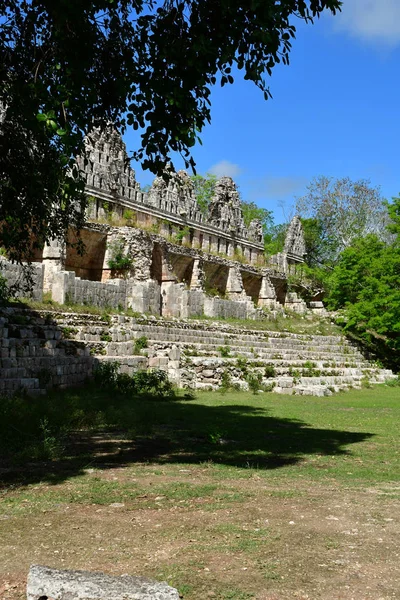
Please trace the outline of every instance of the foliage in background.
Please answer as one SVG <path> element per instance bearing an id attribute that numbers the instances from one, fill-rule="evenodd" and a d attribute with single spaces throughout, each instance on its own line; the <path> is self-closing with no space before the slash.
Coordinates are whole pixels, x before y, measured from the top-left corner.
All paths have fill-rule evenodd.
<path id="1" fill-rule="evenodd" d="M 263 229 L 263 233 L 266 234 L 273 226 L 273 215 L 272 211 L 257 206 L 254 202 L 244 201 L 242 199 L 242 204 L 241 204 L 244 222 L 247 228 L 250 225 L 251 221 L 256 219 L 260 221 L 262 225 Z"/>
<path id="2" fill-rule="evenodd" d="M 327 296 L 329 292 L 329 285 L 330 281 L 329 277 L 331 271 L 324 267 L 317 267 L 319 266 L 310 267 L 305 263 L 297 267 L 295 273 L 287 274 L 288 287 L 298 292 L 304 300 L 308 302 L 311 301 L 317 297 Z"/>
<path id="3" fill-rule="evenodd" d="M 284 223 L 270 226 L 264 234 L 264 251 L 267 256 L 271 256 L 283 251 L 288 224 Z"/>
<path id="4" fill-rule="evenodd" d="M 318 177 L 311 182 L 307 189 L 307 194 L 296 201 L 296 212 L 302 218 L 306 231 L 306 241 L 311 252 L 310 263 L 318 258 L 319 263 L 334 263 L 344 249 L 348 247 L 356 240 L 373 232 L 380 237 L 387 238 L 387 226 L 388 220 L 386 206 L 378 188 L 373 188 L 368 180 L 351 181 L 348 177 L 336 179 L 325 177 Z"/>
<path id="5" fill-rule="evenodd" d="M 344 327 L 377 352 L 387 356 L 391 365 L 398 369 L 400 365 L 400 198 L 394 198 L 392 204 L 386 204 L 390 221 L 388 226 L 392 241 L 386 241 L 375 234 L 370 234 L 357 240 L 342 252 L 334 268 L 328 276 L 328 294 L 326 299 L 328 307 L 335 310 L 344 309 Z"/>
<path id="6" fill-rule="evenodd" d="M 392 364 L 400 368 L 400 248 L 398 244 L 388 245 L 378 239 L 376 235 L 371 234 L 359 240 L 350 247 L 343 251 L 329 279 L 329 294 L 327 298 L 328 307 L 334 309 L 344 308 L 345 321 L 344 326 L 346 330 L 352 332 L 366 342 L 371 347 L 390 355 Z"/>
<path id="7" fill-rule="evenodd" d="M 205 177 L 198 174 L 191 176 L 198 205 L 202 213 L 206 216 L 208 209 L 209 205 L 214 194 L 215 186 L 217 179 L 215 175 L 207 173 Z"/>
<path id="8" fill-rule="evenodd" d="M 58 2 L 3 0 L 0 5 L 0 203 L 1 243 L 19 259 L 31 250 L 32 232 L 37 245 L 65 233 L 67 224 L 82 225 L 84 200 L 82 180 L 74 164 L 74 157 L 84 150 L 83 139 L 91 128 L 113 122 L 121 133 L 128 127 L 142 130 L 141 145 L 133 155 L 144 167 L 158 174 L 163 172 L 172 152 L 179 152 L 187 167 L 194 166 L 191 150 L 204 126 L 211 118 L 210 103 L 211 89 L 218 81 L 222 86 L 233 83 L 232 69 L 242 70 L 245 78 L 258 86 L 266 99 L 271 95 L 266 80 L 277 63 L 287 64 L 296 28 L 291 22 L 294 15 L 310 23 L 327 9 L 334 13 L 340 8 L 340 0 L 314 0 L 250 1 L 180 0 L 176 2 L 148 0 L 101 0 Z"/>

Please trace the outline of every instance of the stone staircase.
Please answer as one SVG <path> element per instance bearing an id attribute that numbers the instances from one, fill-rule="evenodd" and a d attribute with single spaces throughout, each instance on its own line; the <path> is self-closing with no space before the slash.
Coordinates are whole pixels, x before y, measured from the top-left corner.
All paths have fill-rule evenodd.
<path id="1" fill-rule="evenodd" d="M 204 321 L 164 320 L 151 317 L 139 319 L 118 315 L 111 317 L 111 323 L 105 327 L 99 321 L 81 322 L 79 316 L 74 317 L 75 339 L 80 340 L 90 347 L 92 354 L 102 361 L 117 360 L 121 365 L 121 371 L 130 372 L 138 368 L 161 368 L 167 370 L 170 378 L 182 387 L 191 387 L 197 389 L 218 389 L 226 375 L 234 386 L 247 390 L 249 374 L 258 377 L 260 381 L 260 388 L 272 389 L 276 392 L 303 395 L 329 395 L 333 392 L 361 386 L 363 382 L 381 383 L 393 377 L 392 371 L 380 368 L 364 357 L 362 353 L 343 336 L 302 335 L 285 332 L 250 330 L 217 322 Z M 144 336 L 148 342 L 147 350 L 137 351 L 136 340 Z"/>
<path id="2" fill-rule="evenodd" d="M 79 342 L 67 338 L 50 313 L 41 313 L 24 309 L 1 309 L 0 314 L 0 396 L 6 394 L 13 394 L 22 390 L 32 395 L 44 394 L 49 387 L 66 387 L 83 383 L 91 373 L 93 360 L 89 349 Z"/>
<path id="3" fill-rule="evenodd" d="M 260 388 L 281 393 L 305 395 L 329 395 L 333 392 L 361 386 L 363 382 L 381 383 L 393 377 L 392 372 L 378 367 L 364 357 L 360 351 L 342 336 L 303 335 L 286 332 L 251 330 L 218 322 L 203 321 L 165 320 L 152 317 L 135 318 L 122 315 L 106 316 L 71 313 L 37 312 L 7 309 L 10 313 L 0 315 L 1 360 L 0 367 L 0 392 L 15 390 L 22 387 L 39 394 L 47 385 L 65 386 L 80 383 L 91 374 L 93 361 L 119 361 L 121 371 L 130 373 L 138 369 L 159 368 L 166 370 L 170 378 L 180 386 L 198 389 L 218 389 L 224 381 L 242 389 L 248 389 L 250 378 L 256 378 Z M 138 338 L 144 338 L 148 348 L 140 349 Z"/>

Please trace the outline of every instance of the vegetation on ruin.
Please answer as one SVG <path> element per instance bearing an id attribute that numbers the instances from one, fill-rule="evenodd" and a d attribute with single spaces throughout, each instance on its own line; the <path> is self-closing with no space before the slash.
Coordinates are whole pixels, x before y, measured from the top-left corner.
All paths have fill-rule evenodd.
<path id="1" fill-rule="evenodd" d="M 110 255 L 108 261 L 108 265 L 111 270 L 122 272 L 129 270 L 133 265 L 133 259 L 129 253 L 125 249 L 125 241 L 121 238 L 117 238 L 119 239 L 114 240 L 109 244 L 108 248 Z"/>
<path id="2" fill-rule="evenodd" d="M 122 397 L 99 386 L 58 392 L 35 400 L 22 398 L 3 409 L 0 428 L 7 422 L 6 436 L 13 432 L 11 446 L 0 436 L 2 446 L 0 514 L 2 532 L 0 577 L 6 584 L 6 600 L 23 598 L 27 572 L 32 561 L 67 568 L 83 568 L 117 574 L 138 574 L 169 582 L 188 600 L 210 596 L 218 600 L 248 600 L 266 596 L 287 599 L 296 597 L 333 598 L 346 587 L 353 598 L 398 596 L 397 557 L 399 484 L 399 388 L 379 386 L 371 390 L 353 391 L 330 398 L 305 398 L 238 392 L 200 393 L 192 400 L 177 398 L 171 401 Z"/>
<path id="3" fill-rule="evenodd" d="M 195 167 L 191 152 L 206 122 L 210 122 L 210 98 L 212 86 L 218 82 L 222 86 L 233 83 L 233 70 L 237 69 L 258 86 L 266 99 L 271 95 L 267 83 L 267 78 L 277 63 L 289 64 L 289 55 L 296 30 L 292 20 L 293 14 L 310 24 L 327 9 L 334 13 L 340 8 L 340 0 L 292 0 L 252 2 L 201 0 L 183 0 L 157 3 L 152 0 L 102 0 L 44 3 L 21 0 L 3 0 L 0 6 L 0 102 L 2 114 L 0 121 L 0 202 L 1 242 L 18 259 L 29 255 L 32 244 L 40 246 L 48 239 L 64 236 L 68 225 L 81 226 L 84 213 L 83 183 L 73 158 L 84 150 L 83 139 L 92 127 L 103 126 L 111 120 L 122 133 L 128 127 L 142 130 L 141 145 L 133 155 L 145 168 L 159 174 L 163 172 L 172 152 L 180 153 L 188 167 Z"/>

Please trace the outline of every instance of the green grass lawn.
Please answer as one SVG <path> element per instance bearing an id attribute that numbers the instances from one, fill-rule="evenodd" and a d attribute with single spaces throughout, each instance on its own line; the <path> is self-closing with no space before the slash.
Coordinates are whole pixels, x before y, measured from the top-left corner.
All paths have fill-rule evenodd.
<path id="1" fill-rule="evenodd" d="M 399 436 L 400 388 L 382 386 L 339 394 L 326 398 L 286 396 L 267 394 L 203 392 L 191 400 L 182 398 L 158 400 L 121 396 L 93 386 L 49 394 L 46 398 L 17 400 L 14 405 L 3 400 L 1 426 L 0 552 L 6 557 L 0 576 L 18 582 L 6 599 L 22 598 L 22 578 L 32 561 L 62 568 L 86 568 L 108 572 L 140 574 L 165 579 L 177 587 L 187 600 L 198 598 L 275 600 L 298 598 L 368 599 L 400 597 L 397 548 L 400 493 Z"/>

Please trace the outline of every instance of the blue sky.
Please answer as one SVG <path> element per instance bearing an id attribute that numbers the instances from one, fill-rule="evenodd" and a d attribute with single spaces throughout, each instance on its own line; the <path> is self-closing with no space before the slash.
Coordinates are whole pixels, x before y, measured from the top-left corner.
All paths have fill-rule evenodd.
<path id="1" fill-rule="evenodd" d="M 400 113 L 400 0 L 344 0 L 342 15 L 334 17 L 327 14 L 313 25 L 298 24 L 297 38 L 293 43 L 290 66 L 277 66 L 269 82 L 273 99 L 265 101 L 261 92 L 250 82 L 244 81 L 239 72 L 232 86 L 215 87 L 212 94 L 212 122 L 201 133 L 203 143 L 192 150 L 199 174 L 213 172 L 219 176 L 230 174 L 238 185 L 244 199 L 274 211 L 276 222 L 281 222 L 293 214 L 294 198 L 305 193 L 307 184 L 317 175 L 370 179 L 373 186 L 380 186 L 383 196 L 389 199 L 400 192 L 399 167 Z M 153 176 L 133 163 L 139 183 L 143 185 L 151 183 Z M 134 149 L 135 141 L 132 132 L 124 136 L 128 151 Z M 174 159 L 176 168 L 183 168 L 182 162 Z"/>

